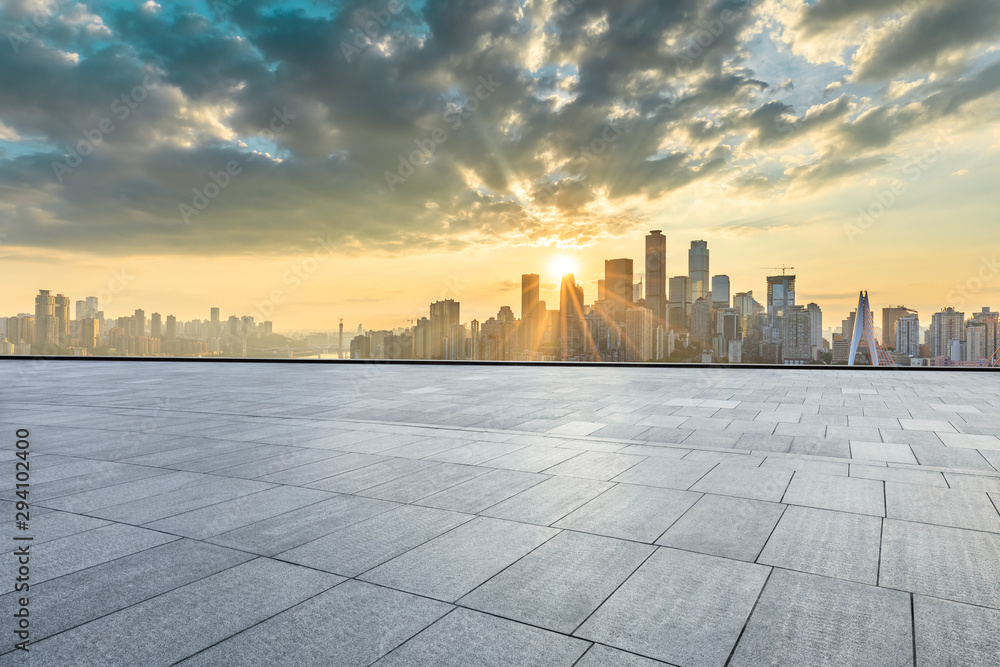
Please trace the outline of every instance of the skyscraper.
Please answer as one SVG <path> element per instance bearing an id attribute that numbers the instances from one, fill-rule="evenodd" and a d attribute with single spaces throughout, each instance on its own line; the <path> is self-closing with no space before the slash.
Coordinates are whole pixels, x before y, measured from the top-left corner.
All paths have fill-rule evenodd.
<path id="1" fill-rule="evenodd" d="M 692 337 L 701 341 L 705 342 L 709 340 L 711 333 L 711 306 L 710 302 L 703 298 L 699 298 L 692 304 L 691 311 L 691 333 Z"/>
<path id="2" fill-rule="evenodd" d="M 610 302 L 609 313 L 615 322 L 624 323 L 626 310 L 633 304 L 633 261 L 629 259 L 614 259 L 605 261 L 605 300 Z"/>
<path id="3" fill-rule="evenodd" d="M 172 315 L 168 315 L 166 319 L 165 330 L 165 339 L 172 340 L 176 339 L 177 328 L 176 323 L 176 318 Z"/>
<path id="4" fill-rule="evenodd" d="M 35 298 L 35 311 L 34 324 L 35 330 L 34 343 L 38 345 L 54 344 L 58 342 L 58 333 L 55 320 L 55 297 L 51 295 L 49 290 L 39 290 L 39 294 Z"/>
<path id="5" fill-rule="evenodd" d="M 728 275 L 717 275 L 712 277 L 712 305 L 714 309 L 719 310 L 726 309 L 731 307 L 730 287 L 730 279 Z"/>
<path id="6" fill-rule="evenodd" d="M 460 303 L 449 299 L 432 303 L 430 307 L 430 334 L 429 349 L 430 359 L 444 359 L 444 339 L 448 337 L 452 326 L 460 323 Z"/>
<path id="7" fill-rule="evenodd" d="M 524 333 L 522 338 L 523 342 L 522 348 L 532 351 L 537 347 L 540 341 L 540 331 L 543 325 L 539 312 L 539 276 L 535 274 L 523 274 L 521 278 L 521 323 Z"/>
<path id="8" fill-rule="evenodd" d="M 161 315 L 158 313 L 152 313 L 150 317 L 150 336 L 154 338 L 162 338 L 162 324 Z"/>
<path id="9" fill-rule="evenodd" d="M 677 276 L 670 279 L 669 286 L 668 321 L 669 328 L 676 330 L 687 330 L 691 311 L 689 279 L 687 276 Z"/>
<path id="10" fill-rule="evenodd" d="M 691 304 L 704 297 L 711 288 L 709 280 L 710 272 L 708 242 L 701 240 L 691 241 L 688 260 L 689 266 L 688 276 L 690 281 L 689 286 L 691 293 Z"/>
<path id="11" fill-rule="evenodd" d="M 646 306 L 652 313 L 655 324 L 664 324 L 667 319 L 666 303 L 667 297 L 666 266 L 666 240 L 660 230 L 653 230 L 645 237 L 645 300 Z"/>
<path id="12" fill-rule="evenodd" d="M 767 276 L 767 311 L 770 323 L 774 325 L 784 314 L 785 309 L 795 305 L 795 275 L 784 275 L 780 276 Z"/>
<path id="13" fill-rule="evenodd" d="M 54 300 L 54 312 L 57 341 L 59 345 L 65 346 L 70 344 L 71 303 L 70 298 L 58 293 Z"/>
<path id="14" fill-rule="evenodd" d="M 559 331 L 561 346 L 561 354 L 564 361 L 583 354 L 585 349 L 585 342 L 584 333 L 586 325 L 583 308 L 584 298 L 582 287 L 577 285 L 573 274 L 565 274 L 562 279 L 560 289 Z"/>

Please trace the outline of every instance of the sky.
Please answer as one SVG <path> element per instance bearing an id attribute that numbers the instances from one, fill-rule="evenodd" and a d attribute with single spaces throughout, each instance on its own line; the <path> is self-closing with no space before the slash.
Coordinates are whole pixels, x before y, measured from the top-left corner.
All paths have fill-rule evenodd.
<path id="1" fill-rule="evenodd" d="M 453 0 L 132 2 L 0 0 L 0 316 L 30 312 L 38 288 L 77 298 L 99 295 L 107 317 L 142 309 L 184 319 L 207 318 L 210 308 L 273 321 L 276 330 L 314 329 L 398 327 L 427 314 L 429 302 L 448 297 L 462 302 L 462 320 L 486 319 L 508 304 L 519 314 L 521 273 L 540 273 L 543 299 L 555 307 L 560 271 L 573 270 L 591 303 L 606 259 L 630 256 L 640 277 L 646 232 L 660 228 L 667 238 L 667 276 L 686 275 L 690 240 L 708 241 L 712 274 L 729 274 L 733 292 L 752 290 L 764 302 L 770 267 L 795 266 L 799 303 L 819 302 L 828 327 L 838 325 L 867 289 L 874 308 L 902 304 L 920 311 L 923 325 L 945 305 L 971 312 L 1000 305 L 1000 188 L 1000 4 L 993 0 Z"/>

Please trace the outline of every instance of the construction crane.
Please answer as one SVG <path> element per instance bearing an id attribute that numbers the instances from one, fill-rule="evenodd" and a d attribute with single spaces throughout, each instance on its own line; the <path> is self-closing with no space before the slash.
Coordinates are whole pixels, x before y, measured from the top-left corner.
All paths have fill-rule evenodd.
<path id="1" fill-rule="evenodd" d="M 780 267 L 761 267 L 762 270 L 781 270 L 783 277 L 787 270 L 793 270 L 796 268 L 783 265 Z"/>

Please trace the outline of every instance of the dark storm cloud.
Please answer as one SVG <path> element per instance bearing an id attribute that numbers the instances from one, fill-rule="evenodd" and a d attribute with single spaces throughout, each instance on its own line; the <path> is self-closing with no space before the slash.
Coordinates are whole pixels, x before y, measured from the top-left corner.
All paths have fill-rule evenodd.
<path id="1" fill-rule="evenodd" d="M 796 90 L 792 80 L 766 81 L 747 66 L 746 39 L 759 17 L 760 3 L 735 1 L 586 0 L 559 14 L 566 5 L 514 0 L 447 0 L 417 4 L 350 1 L 315 5 L 310 13 L 274 3 L 244 1 L 224 16 L 208 16 L 166 3 L 58 18 L 17 49 L 0 48 L 0 123 L 35 148 L 0 157 L 0 229 L 14 245 L 122 252 L 149 251 L 210 254 L 291 250 L 311 246 L 313 238 L 333 239 L 345 253 L 441 251 L 492 243 L 594 240 L 602 235 L 623 233 L 640 220 L 623 202 L 654 201 L 701 182 L 723 179 L 739 147 L 769 149 L 812 138 L 830 143 L 822 158 L 777 177 L 743 172 L 735 183 L 749 193 L 796 184 L 815 189 L 881 164 L 893 138 L 997 89 L 992 68 L 950 84 L 925 84 L 922 112 L 888 106 L 857 114 L 858 99 L 850 94 L 807 108 L 782 100 Z M 802 21 L 845 21 L 863 11 L 859 3 L 817 2 Z M 72 156 L 107 118 L 114 126 L 86 156 Z M 905 44 L 887 41 L 878 48 L 896 49 L 897 67 L 908 63 Z M 9 10 L 0 20 L 5 34 L 23 17 Z"/>

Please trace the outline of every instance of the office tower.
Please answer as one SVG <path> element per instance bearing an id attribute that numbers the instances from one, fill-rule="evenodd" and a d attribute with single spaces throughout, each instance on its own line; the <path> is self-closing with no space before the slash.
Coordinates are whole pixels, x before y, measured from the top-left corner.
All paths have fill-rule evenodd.
<path id="1" fill-rule="evenodd" d="M 532 350 L 536 349 L 540 341 L 540 330 L 543 325 L 539 312 L 539 276 L 535 274 L 522 274 L 521 279 L 521 325 L 524 329 L 524 349 Z"/>
<path id="2" fill-rule="evenodd" d="M 822 311 L 819 305 L 815 303 L 809 303 L 806 308 L 810 315 L 811 320 L 810 329 L 810 345 L 818 350 L 823 347 L 823 336 Z"/>
<path id="3" fill-rule="evenodd" d="M 98 347 L 99 334 L 97 321 L 93 318 L 85 318 L 81 320 L 80 335 L 81 340 L 80 344 L 82 348 L 91 349 Z"/>
<path id="4" fill-rule="evenodd" d="M 643 290 L 643 283 L 641 277 L 639 282 L 633 285 L 632 294 L 633 303 L 638 303 L 642 300 L 644 303 Z"/>
<path id="5" fill-rule="evenodd" d="M 914 313 L 903 317 L 895 322 L 896 338 L 894 342 L 894 348 L 897 354 L 915 357 L 919 356 L 920 340 L 920 331 L 918 315 Z"/>
<path id="6" fill-rule="evenodd" d="M 80 321 L 87 317 L 86 310 L 86 302 L 83 300 L 77 300 L 75 303 L 75 320 Z"/>
<path id="7" fill-rule="evenodd" d="M 730 340 L 728 343 L 728 361 L 733 364 L 742 363 L 743 349 L 743 343 L 739 340 Z"/>
<path id="8" fill-rule="evenodd" d="M 690 280 L 689 285 L 691 296 L 690 300 L 692 304 L 700 298 L 704 297 L 711 288 L 709 280 L 710 269 L 709 260 L 709 253 L 707 242 L 700 240 L 691 242 L 688 261 L 689 267 L 688 276 Z"/>
<path id="9" fill-rule="evenodd" d="M 560 289 L 559 330 L 562 357 L 564 361 L 583 354 L 585 349 L 585 336 L 584 332 L 586 324 L 584 317 L 584 294 L 581 286 L 577 285 L 573 274 L 567 274 L 562 277 Z"/>
<path id="10" fill-rule="evenodd" d="M 100 310 L 97 297 L 90 296 L 85 298 L 86 306 L 86 312 L 87 316 L 96 318 L 97 313 Z"/>
<path id="11" fill-rule="evenodd" d="M 155 338 L 162 338 L 162 326 L 161 315 L 158 313 L 152 313 L 150 317 L 150 337 Z"/>
<path id="12" fill-rule="evenodd" d="M 609 303 L 608 311 L 614 322 L 624 323 L 626 310 L 633 304 L 633 261 L 629 259 L 614 259 L 605 261 L 605 298 Z"/>
<path id="13" fill-rule="evenodd" d="M 953 308 L 949 307 L 933 315 L 930 328 L 930 357 L 952 357 L 952 340 L 964 341 L 966 333 L 964 312 L 958 312 Z"/>
<path id="14" fill-rule="evenodd" d="M 460 303 L 449 299 L 431 303 L 430 308 L 430 334 L 429 349 L 430 359 L 444 359 L 444 340 L 448 335 L 452 326 L 460 322 Z"/>
<path id="15" fill-rule="evenodd" d="M 886 307 L 882 309 L 882 338 L 884 346 L 891 347 L 895 346 L 896 336 L 896 323 L 902 318 L 917 312 L 903 306 L 897 306 L 895 307 Z"/>
<path id="16" fill-rule="evenodd" d="M 222 327 L 220 317 L 220 309 L 216 307 L 210 308 L 210 321 L 208 333 L 208 338 L 216 338 L 222 336 Z"/>
<path id="17" fill-rule="evenodd" d="M 652 230 L 645 238 L 645 300 L 646 306 L 652 312 L 654 320 L 659 324 L 664 324 L 667 320 L 666 240 L 660 230 Z"/>
<path id="18" fill-rule="evenodd" d="M 770 321 L 773 325 L 778 318 L 782 317 L 785 309 L 795 305 L 795 275 L 784 275 L 767 277 L 767 311 Z"/>
<path id="19" fill-rule="evenodd" d="M 166 319 L 165 330 L 165 339 L 170 340 L 176 339 L 177 331 L 177 325 L 175 316 L 169 314 Z"/>
<path id="20" fill-rule="evenodd" d="M 710 302 L 703 298 L 699 298 L 692 304 L 691 311 L 691 333 L 692 337 L 704 342 L 709 340 L 711 333 L 711 306 Z"/>
<path id="21" fill-rule="evenodd" d="M 669 279 L 668 325 L 672 330 L 687 330 L 691 309 L 689 278 L 685 276 L 678 276 Z"/>
<path id="22" fill-rule="evenodd" d="M 49 290 L 39 290 L 39 294 L 35 298 L 35 330 L 34 343 L 40 345 L 53 344 L 58 342 L 58 333 L 55 320 L 55 297 L 50 294 Z"/>
<path id="23" fill-rule="evenodd" d="M 631 308 L 626 311 L 625 338 L 623 342 L 624 354 L 624 362 L 645 362 L 653 358 L 654 350 L 654 336 L 655 330 L 652 312 L 647 308 Z"/>
<path id="24" fill-rule="evenodd" d="M 802 306 L 790 306 L 784 309 L 782 320 L 783 329 L 782 338 L 782 360 L 786 363 L 801 363 L 813 360 L 812 327 L 812 316 L 808 309 Z"/>
<path id="25" fill-rule="evenodd" d="M 606 297 L 605 285 L 606 283 L 605 279 L 598 279 L 597 286 L 598 296 L 597 301 L 605 301 Z"/>
<path id="26" fill-rule="evenodd" d="M 134 311 L 135 327 L 136 329 L 134 335 L 139 336 L 144 336 L 146 331 L 146 319 L 144 309 L 137 309 Z"/>
<path id="27" fill-rule="evenodd" d="M 711 292 L 712 298 L 712 305 L 714 309 L 719 310 L 726 309 L 731 307 L 730 294 L 730 280 L 728 275 L 717 275 L 712 277 L 712 288 Z"/>
<path id="28" fill-rule="evenodd" d="M 268 320 L 263 322 L 259 325 L 262 336 L 269 336 L 273 335 L 273 322 Z M 341 322 L 340 331 L 340 335 L 339 339 L 342 344 L 343 334 L 343 330 Z"/>

